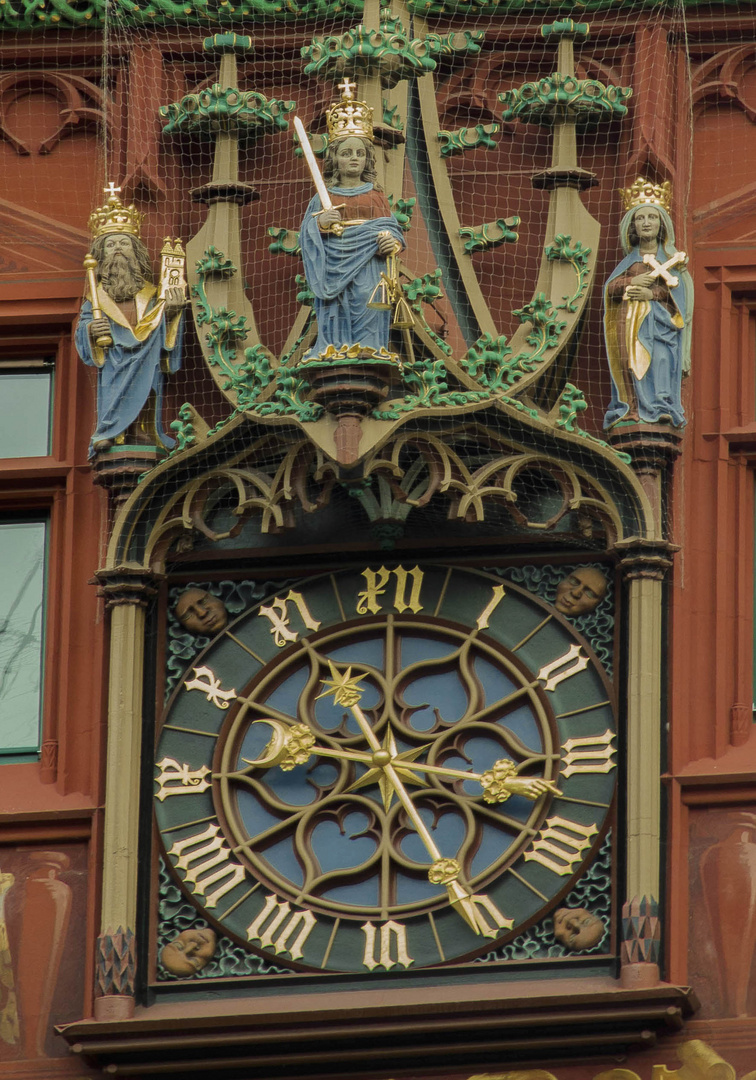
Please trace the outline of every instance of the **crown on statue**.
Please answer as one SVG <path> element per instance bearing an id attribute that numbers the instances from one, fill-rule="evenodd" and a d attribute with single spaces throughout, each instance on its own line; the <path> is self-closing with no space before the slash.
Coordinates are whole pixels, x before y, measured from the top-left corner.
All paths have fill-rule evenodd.
<path id="1" fill-rule="evenodd" d="M 660 185 L 640 177 L 627 189 L 618 189 L 622 197 L 625 210 L 630 210 L 642 205 L 651 205 L 660 207 L 666 211 L 670 209 L 672 194 L 672 186 L 669 180 Z"/>
<path id="2" fill-rule="evenodd" d="M 115 233 L 124 233 L 139 238 L 144 214 L 136 209 L 133 204 L 127 207 L 123 205 L 117 192 L 121 190 L 111 182 L 105 190 L 109 197 L 104 205 L 94 210 L 89 219 L 89 228 L 94 238 L 104 235 Z"/>
<path id="3" fill-rule="evenodd" d="M 340 101 L 331 106 L 326 115 L 329 142 L 353 136 L 365 138 L 373 142 L 373 109 L 364 102 L 354 99 L 354 93 L 357 85 L 346 78 L 338 87 L 343 93 Z"/>

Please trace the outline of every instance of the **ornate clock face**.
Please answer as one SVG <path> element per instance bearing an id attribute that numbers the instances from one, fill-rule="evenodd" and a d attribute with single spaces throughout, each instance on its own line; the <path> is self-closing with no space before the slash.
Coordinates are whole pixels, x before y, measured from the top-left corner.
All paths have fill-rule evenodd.
<path id="1" fill-rule="evenodd" d="M 314 577 L 241 614 L 195 660 L 170 700 L 160 733 L 156 762 L 156 815 L 168 860 L 183 888 L 210 923 L 250 949 L 298 970 L 361 971 L 414 969 L 473 957 L 523 929 L 553 906 L 591 859 L 606 825 L 615 784 L 614 716 L 608 679 L 587 644 L 553 608 L 518 586 L 477 571 L 436 567 L 400 567 Z"/>

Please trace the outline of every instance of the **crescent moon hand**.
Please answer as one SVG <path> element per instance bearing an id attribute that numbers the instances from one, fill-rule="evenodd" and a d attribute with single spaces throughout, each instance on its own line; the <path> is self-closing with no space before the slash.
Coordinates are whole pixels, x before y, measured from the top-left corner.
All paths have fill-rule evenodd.
<path id="1" fill-rule="evenodd" d="M 242 758 L 243 762 L 249 766 L 259 768 L 267 768 L 282 764 L 285 768 L 284 763 L 290 755 L 290 748 L 291 734 L 297 729 L 304 727 L 303 725 L 296 725 L 292 728 L 276 720 L 269 718 L 265 718 L 255 721 L 250 725 L 250 729 L 260 724 L 267 724 L 272 730 L 272 734 L 260 757 L 253 759 Z M 305 732 L 309 733 L 309 729 L 304 728 Z M 304 760 L 309 756 L 308 752 Z"/>

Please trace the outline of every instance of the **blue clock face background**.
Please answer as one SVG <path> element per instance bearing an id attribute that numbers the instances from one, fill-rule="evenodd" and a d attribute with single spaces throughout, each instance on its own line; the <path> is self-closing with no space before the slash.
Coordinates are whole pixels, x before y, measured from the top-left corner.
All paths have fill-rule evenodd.
<path id="1" fill-rule="evenodd" d="M 300 970 L 359 971 L 427 966 L 473 956 L 506 939 L 554 905 L 595 853 L 608 821 L 615 783 L 613 708 L 609 683 L 587 644 L 554 609 L 517 586 L 475 571 L 432 566 L 346 572 L 313 579 L 241 614 L 198 656 L 169 703 L 155 759 L 206 773 L 203 791 L 155 801 L 168 861 L 182 887 L 212 924 L 246 946 Z M 524 781 L 549 781 L 551 786 L 528 797 L 514 790 L 500 802 L 486 800 L 481 781 L 499 762 Z M 349 669 L 359 682 L 361 714 L 375 745 L 371 747 L 355 712 L 323 692 L 330 673 Z M 311 741 L 304 758 L 285 767 L 265 761 L 276 731 L 291 733 L 299 726 Z M 462 917 L 446 878 L 428 876 L 439 856 L 458 865 L 457 883 L 481 915 L 477 929 Z M 380 781 L 384 775 L 369 757 L 377 746 L 393 763 L 405 796 Z M 199 679 L 228 695 L 226 700 L 190 686 L 198 670 L 212 673 Z"/>
<path id="2" fill-rule="evenodd" d="M 280 668 L 281 681 L 269 694 L 257 693 L 255 701 L 280 720 L 306 723 L 322 748 L 359 749 L 366 742 L 353 716 L 329 698 L 317 697 L 313 673 L 328 674 L 328 661 L 360 673 L 364 694 L 359 704 L 381 742 L 393 737 L 398 755 L 415 751 L 417 770 L 406 778 L 413 802 L 443 854 L 461 861 L 470 884 L 476 887 L 498 870 L 543 811 L 526 798 L 514 795 L 497 807 L 484 802 L 479 781 L 425 774 L 419 770 L 423 763 L 480 775 L 501 759 L 511 760 L 529 774 L 550 777 L 556 773 L 548 706 L 530 686 L 531 676 L 489 642 L 468 642 L 468 628 L 445 628 L 398 615 L 388 624 L 377 616 L 370 625 L 346 633 L 318 632 Z M 355 918 L 381 915 L 384 908 L 392 917 L 421 905 L 449 903 L 446 891 L 427 881 L 431 858 L 396 797 L 387 811 L 377 781 L 358 787 L 370 769 L 366 763 L 333 761 L 315 754 L 307 763 L 285 772 L 278 768 L 250 770 L 245 763 L 260 758 L 270 732 L 256 710 L 243 709 L 239 724 L 231 727 L 231 737 L 242 735 L 231 786 L 235 791 L 234 833 L 256 871 L 292 900 Z"/>

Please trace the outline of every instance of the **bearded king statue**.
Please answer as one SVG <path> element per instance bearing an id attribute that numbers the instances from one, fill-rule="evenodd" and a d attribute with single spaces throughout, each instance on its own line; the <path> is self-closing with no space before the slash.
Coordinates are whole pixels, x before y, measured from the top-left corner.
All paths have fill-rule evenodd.
<path id="1" fill-rule="evenodd" d="M 180 241 L 166 240 L 163 249 L 160 286 L 152 284 L 150 257 L 139 235 L 143 216 L 134 206 L 124 207 L 114 185 L 110 184 L 108 201 L 92 213 L 89 223 L 94 240 L 83 264 L 87 272 L 87 293 L 81 309 L 75 336 L 77 350 L 84 363 L 97 368 L 97 424 L 90 443 L 90 458 L 125 445 L 150 445 L 169 450 L 175 444 L 162 427 L 162 396 L 164 376 L 181 368 L 183 314 L 186 304 L 185 259 Z"/>

